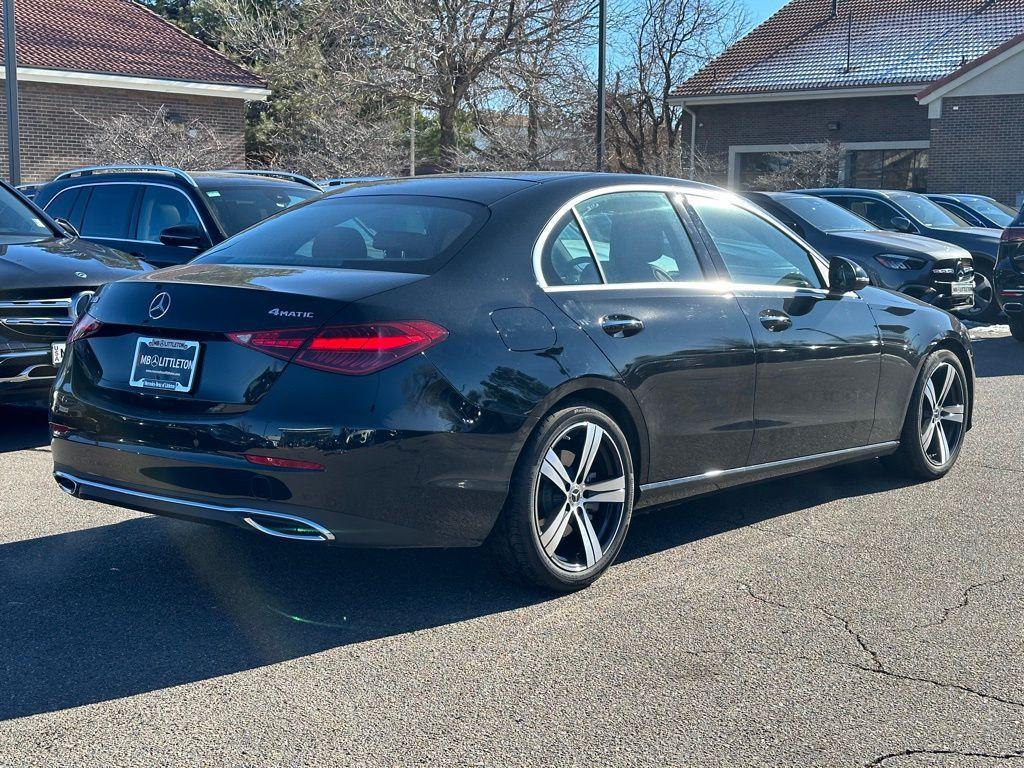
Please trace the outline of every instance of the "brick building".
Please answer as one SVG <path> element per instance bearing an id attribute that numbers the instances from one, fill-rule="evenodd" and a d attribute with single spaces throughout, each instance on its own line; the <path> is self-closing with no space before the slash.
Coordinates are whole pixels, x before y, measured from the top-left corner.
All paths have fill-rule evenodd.
<path id="1" fill-rule="evenodd" d="M 237 164 L 245 163 L 245 101 L 266 99 L 268 93 L 263 82 L 202 43 L 131 0 L 19 0 L 16 4 L 17 47 L 23 181 L 44 181 L 60 170 L 95 163 L 87 145 L 90 130 L 106 117 L 164 106 L 172 119 L 200 120 L 212 129 Z M 0 88 L 0 174 L 8 176 L 6 141 L 6 105 Z"/>
<path id="2" fill-rule="evenodd" d="M 787 155 L 833 143 L 842 149 L 841 179 L 846 186 L 989 194 L 1011 205 L 1024 203 L 1024 0 L 793 0 L 675 90 L 675 101 L 696 117 L 692 126 L 696 151 L 720 159 L 727 169 L 722 180 L 740 189 Z"/>

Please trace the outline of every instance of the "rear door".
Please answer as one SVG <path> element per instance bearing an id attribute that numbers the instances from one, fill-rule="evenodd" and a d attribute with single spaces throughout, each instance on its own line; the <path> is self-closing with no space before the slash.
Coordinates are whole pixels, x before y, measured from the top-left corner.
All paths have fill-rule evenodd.
<path id="1" fill-rule="evenodd" d="M 735 299 L 717 282 L 715 270 L 701 241 L 692 242 L 680 218 L 683 213 L 673 192 L 640 190 L 598 194 L 581 202 L 558 223 L 540 256 L 548 295 L 582 328 L 613 364 L 635 396 L 647 423 L 650 442 L 649 483 L 659 483 L 745 465 L 750 446 L 754 385 L 754 353 L 751 332 Z"/>
<path id="2" fill-rule="evenodd" d="M 855 293 L 838 296 L 828 293 L 820 266 L 802 244 L 754 209 L 723 198 L 688 193 L 687 198 L 719 266 L 730 275 L 733 290 L 753 333 L 757 356 L 757 385 L 754 411 L 756 424 L 749 464 L 754 465 L 867 445 L 872 430 L 880 369 L 880 341 L 875 321 L 866 303 Z"/>

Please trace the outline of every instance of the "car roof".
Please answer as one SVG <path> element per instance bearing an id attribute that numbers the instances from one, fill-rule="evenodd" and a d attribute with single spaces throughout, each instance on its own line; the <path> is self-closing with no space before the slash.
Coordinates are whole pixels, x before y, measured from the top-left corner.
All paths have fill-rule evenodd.
<path id="1" fill-rule="evenodd" d="M 324 197 L 387 195 L 419 195 L 456 198 L 489 205 L 513 194 L 533 188 L 565 188 L 566 192 L 577 193 L 599 188 L 625 185 L 654 186 L 668 185 L 682 189 L 699 189 L 723 191 L 710 185 L 679 179 L 643 175 L 588 172 L 521 172 L 444 174 L 399 178 L 367 183 L 328 191 Z"/>
<path id="2" fill-rule="evenodd" d="M 921 193 L 914 192 L 907 190 L 875 189 L 851 188 L 817 188 L 813 189 L 792 190 L 793 193 L 799 193 L 821 195 L 852 195 L 867 196 L 881 198 L 889 198 L 895 195 L 920 195 Z"/>
<path id="3" fill-rule="evenodd" d="M 257 173 L 237 173 L 230 171 L 202 171 L 189 173 L 201 189 L 212 187 L 243 186 L 258 184 L 269 184 L 292 188 L 311 189 L 310 186 L 288 179 L 270 175 L 261 175 Z"/>

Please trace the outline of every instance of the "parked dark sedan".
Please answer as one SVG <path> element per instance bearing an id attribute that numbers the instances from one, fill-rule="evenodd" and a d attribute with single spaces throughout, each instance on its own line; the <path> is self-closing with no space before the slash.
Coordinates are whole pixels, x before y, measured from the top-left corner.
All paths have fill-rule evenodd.
<path id="1" fill-rule="evenodd" d="M 827 200 L 795 193 L 749 192 L 745 196 L 788 226 L 827 258 L 841 256 L 856 262 L 866 271 L 873 285 L 902 292 L 950 311 L 960 310 L 968 315 L 973 308 L 974 277 L 972 259 L 969 253 L 960 247 L 925 237 L 879 230 L 870 222 Z"/>
<path id="2" fill-rule="evenodd" d="M 64 351 L 66 338 L 74 323 L 83 312 L 96 288 L 104 283 L 153 270 L 148 265 L 128 255 L 78 239 L 73 232 L 67 231 L 6 184 L 0 182 L 0 404 L 44 405 Z"/>
<path id="3" fill-rule="evenodd" d="M 1024 208 L 1002 234 L 999 259 L 996 266 L 995 279 L 995 286 L 999 302 L 1007 317 L 1011 333 L 1018 341 L 1024 341 Z"/>
<path id="4" fill-rule="evenodd" d="M 34 201 L 52 216 L 68 221 L 85 239 L 127 252 L 160 267 L 185 263 L 213 245 L 268 217 L 321 192 L 319 186 L 302 176 L 275 171 L 212 171 L 188 173 L 179 169 L 157 166 L 101 167 L 75 169 L 61 174 L 38 190 Z"/>
<path id="5" fill-rule="evenodd" d="M 55 387 L 51 417 L 55 479 L 70 494 L 145 511 L 254 529 L 269 536 L 361 546 L 475 546 L 486 542 L 498 564 L 520 577 L 556 591 L 585 587 L 613 562 L 620 551 L 634 509 L 825 465 L 884 456 L 914 477 L 937 478 L 953 467 L 971 423 L 974 377 L 969 337 L 954 316 L 910 298 L 872 287 L 860 266 L 843 259 L 825 260 L 754 205 L 712 187 L 666 179 L 593 174 L 521 174 L 410 179 L 344 188 L 270 219 L 185 265 L 105 287 L 76 327 L 71 350 Z"/>
<path id="6" fill-rule="evenodd" d="M 970 316 L 974 320 L 991 321 L 998 317 L 1000 311 L 991 285 L 999 246 L 1000 230 L 972 226 L 921 194 L 913 192 L 836 188 L 827 189 L 799 190 L 803 193 L 823 197 L 848 209 L 871 222 L 881 229 L 921 235 L 960 246 L 972 254 L 975 272 L 975 304 Z"/>
<path id="7" fill-rule="evenodd" d="M 990 197 L 980 195 L 960 194 L 928 194 L 927 197 L 972 226 L 988 228 L 1003 229 L 1009 226 L 1014 219 L 1017 212 L 1011 208 Z"/>

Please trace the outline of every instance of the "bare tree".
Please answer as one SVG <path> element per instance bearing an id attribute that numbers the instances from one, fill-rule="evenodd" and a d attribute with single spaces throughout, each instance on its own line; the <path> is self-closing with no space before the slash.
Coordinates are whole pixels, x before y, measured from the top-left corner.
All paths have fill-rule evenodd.
<path id="1" fill-rule="evenodd" d="M 682 176 L 690 160 L 683 161 L 683 151 L 687 148 L 689 121 L 683 110 L 671 103 L 672 89 L 741 35 L 748 26 L 748 12 L 738 0 L 641 0 L 628 17 L 629 26 L 620 32 L 627 42 L 623 51 L 628 63 L 614 74 L 609 95 L 609 144 L 613 166 L 622 171 Z"/>
<path id="2" fill-rule="evenodd" d="M 154 109 L 143 107 L 108 118 L 94 119 L 76 112 L 93 130 L 87 140 L 87 146 L 99 164 L 153 164 L 200 170 L 225 167 L 236 161 L 236 152 L 226 145 L 213 129 L 198 119 L 187 119 L 177 116 L 164 105 Z"/>
<path id="3" fill-rule="evenodd" d="M 845 161 L 845 152 L 838 142 L 826 141 L 817 149 L 773 153 L 764 159 L 765 170 L 756 176 L 750 183 L 750 189 L 762 191 L 781 191 L 805 188 L 841 186 L 840 177 Z"/>

